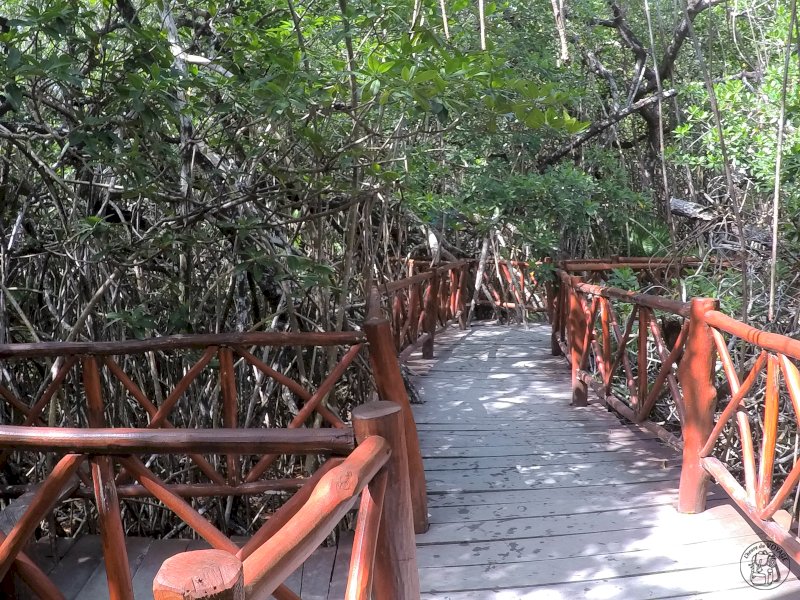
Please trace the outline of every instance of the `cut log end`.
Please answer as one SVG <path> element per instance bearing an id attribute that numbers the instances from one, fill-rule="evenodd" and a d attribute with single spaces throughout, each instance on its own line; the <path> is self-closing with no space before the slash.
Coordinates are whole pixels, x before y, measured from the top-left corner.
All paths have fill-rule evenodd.
<path id="1" fill-rule="evenodd" d="M 367 403 L 354 408 L 352 414 L 354 420 L 360 420 L 378 418 L 399 412 L 402 408 L 395 402 L 381 400 Z"/>
<path id="2" fill-rule="evenodd" d="M 213 549 L 180 553 L 166 560 L 162 565 L 154 580 L 153 591 L 155 600 L 244 600 L 243 566 L 241 560 L 228 552 Z"/>

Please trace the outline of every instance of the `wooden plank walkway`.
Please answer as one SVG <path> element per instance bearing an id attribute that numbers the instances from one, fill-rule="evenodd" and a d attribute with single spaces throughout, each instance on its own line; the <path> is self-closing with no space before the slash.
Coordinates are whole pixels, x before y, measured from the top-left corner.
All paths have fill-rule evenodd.
<path id="1" fill-rule="evenodd" d="M 514 327 L 478 325 L 465 332 L 452 328 L 436 338 L 437 358 L 428 362 L 415 353 L 409 362 L 423 404 L 414 406 L 425 464 L 429 494 L 430 531 L 416 538 L 423 600 L 629 600 L 672 598 L 787 600 L 800 597 L 800 582 L 794 574 L 776 590 L 751 589 L 740 576 L 740 557 L 747 546 L 760 539 L 758 532 L 720 492 L 711 490 L 708 510 L 700 515 L 681 515 L 675 510 L 680 457 L 650 433 L 623 422 L 598 404 L 583 408 L 570 407 L 569 369 L 563 359 L 550 356 L 549 326 Z M 108 596 L 99 538 L 87 535 L 71 545 L 60 539 L 57 562 L 43 542 L 38 543 L 34 556 L 70 600 L 106 600 Z M 286 583 L 305 600 L 341 600 L 344 596 L 353 536 L 349 534 L 335 547 L 319 549 Z M 130 538 L 126 541 L 137 600 L 152 600 L 152 580 L 162 561 L 174 553 L 207 546 L 202 542 Z"/>
<path id="2" fill-rule="evenodd" d="M 549 326 L 536 324 L 530 328 L 478 326 L 464 333 L 453 327 L 436 339 L 436 360 L 426 362 L 416 353 L 409 362 L 423 404 L 414 407 L 426 469 L 429 494 L 430 532 L 417 537 L 421 584 L 425 600 L 538 600 L 678 598 L 786 598 L 800 597 L 800 583 L 794 575 L 772 592 L 749 587 L 740 574 L 740 557 L 747 546 L 760 539 L 757 531 L 720 492 L 712 491 L 708 511 L 698 515 L 682 515 L 675 510 L 680 458 L 651 434 L 624 422 L 601 406 L 570 407 L 569 370 L 564 359 L 550 356 Z"/>

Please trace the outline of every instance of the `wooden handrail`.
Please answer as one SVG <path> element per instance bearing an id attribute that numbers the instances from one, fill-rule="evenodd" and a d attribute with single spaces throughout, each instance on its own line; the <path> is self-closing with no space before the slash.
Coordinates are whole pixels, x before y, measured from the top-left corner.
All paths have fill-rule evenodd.
<path id="1" fill-rule="evenodd" d="M 705 322 L 709 325 L 730 334 L 759 347 L 774 352 L 790 356 L 795 359 L 800 360 L 800 341 L 783 335 L 760 330 L 726 315 L 716 310 L 710 310 L 704 314 Z"/>
<path id="2" fill-rule="evenodd" d="M 234 566 L 229 572 L 236 574 L 223 583 L 218 578 L 210 583 L 207 595 L 203 595 L 203 582 L 198 582 L 194 575 L 203 564 L 208 564 L 206 551 L 181 553 L 166 561 L 155 578 L 153 587 L 155 600 L 173 599 L 186 584 L 194 587 L 194 598 L 221 598 L 257 600 L 269 598 L 288 576 L 302 564 L 328 535 L 332 529 L 353 505 L 362 491 L 378 474 L 389 459 L 392 451 L 388 442 L 380 436 L 372 436 L 362 441 L 349 457 L 323 475 L 304 504 L 289 520 L 286 524 L 242 561 L 232 553 L 228 556 L 217 555 L 219 559 Z"/>
<path id="3" fill-rule="evenodd" d="M 434 277 L 434 271 L 426 271 L 416 275 L 384 284 L 379 287 L 380 290 L 386 294 L 388 294 L 405 289 L 413 285 L 427 281 Z M 435 271 L 441 271 L 439 268 Z"/>
<path id="4" fill-rule="evenodd" d="M 665 269 L 681 269 L 702 265 L 703 261 L 696 259 L 645 258 L 637 259 L 633 257 L 625 257 L 616 262 L 600 259 L 594 260 L 586 259 L 562 261 L 559 265 L 562 269 L 571 273 L 608 271 L 616 269 L 627 268 L 635 271 Z"/>
<path id="5" fill-rule="evenodd" d="M 387 462 L 391 453 L 390 445 L 382 437 L 374 436 L 363 441 L 341 465 L 333 469 L 321 479 L 308 501 L 286 525 L 244 561 L 244 582 L 247 597 L 255 599 L 269 596 L 324 540 L 332 529 L 352 506 L 361 492 Z"/>
<path id="6" fill-rule="evenodd" d="M 191 429 L 81 428 L 35 427 L 0 425 L 0 448 L 48 452 L 52 451 L 85 454 L 161 454 L 195 452 L 201 453 L 280 454 L 295 453 L 299 454 L 318 453 L 347 454 L 354 448 L 354 439 L 351 429 L 203 429 Z"/>
<path id="7" fill-rule="evenodd" d="M 582 281 L 574 285 L 575 289 L 584 294 L 600 296 L 642 306 L 653 309 L 667 312 L 685 317 L 689 317 L 690 303 L 665 298 L 658 296 L 634 292 L 609 286 L 603 286 L 587 283 Z M 568 282 L 569 275 L 561 270 L 559 274 L 562 282 Z"/>
<path id="8" fill-rule="evenodd" d="M 475 261 L 471 259 L 463 259 L 439 265 L 398 280 L 377 285 L 371 290 L 371 296 L 379 299 L 383 296 L 389 297 L 392 330 L 395 348 L 404 360 L 414 348 L 422 347 L 424 357 L 432 358 L 435 334 L 440 324 L 445 327 L 452 321 L 465 318 L 467 272 Z M 371 299 L 368 304 L 373 311 L 378 304 Z M 412 271 L 417 263 L 411 262 Z"/>
<path id="9" fill-rule="evenodd" d="M 53 342 L 0 344 L 0 359 L 59 357 L 93 355 L 98 356 L 140 354 L 148 352 L 188 349 L 203 349 L 212 346 L 334 346 L 360 344 L 365 341 L 363 333 L 355 331 L 347 332 L 261 332 L 206 334 L 185 334 L 157 337 L 141 340 L 128 340 L 109 342 Z"/>

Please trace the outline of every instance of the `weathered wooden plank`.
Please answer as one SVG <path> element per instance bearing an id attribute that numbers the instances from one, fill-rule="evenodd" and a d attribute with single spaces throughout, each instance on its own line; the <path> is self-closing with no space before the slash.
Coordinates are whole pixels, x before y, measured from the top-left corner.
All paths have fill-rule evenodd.
<path id="1" fill-rule="evenodd" d="M 541 517 L 561 515 L 574 515 L 588 513 L 599 513 L 596 501 L 598 494 L 594 488 L 578 488 L 571 494 L 572 502 L 565 504 L 562 492 L 540 501 L 516 502 L 480 505 L 434 506 L 430 508 L 430 521 L 437 524 L 452 523 L 464 523 L 480 521 L 494 521 L 525 517 Z M 677 502 L 677 494 L 675 490 L 676 481 L 656 482 L 660 486 L 647 491 L 636 492 L 636 506 L 640 508 L 653 507 L 662 505 L 671 506 Z M 620 486 L 609 486 L 610 493 L 603 496 L 604 500 L 601 510 L 623 510 L 631 508 L 631 494 L 615 492 Z M 710 496 L 709 502 L 722 499 L 724 495 L 720 494 Z M 647 484 L 633 484 L 641 487 Z"/>
<path id="2" fill-rule="evenodd" d="M 284 581 L 284 585 L 294 592 L 299 595 L 300 594 L 302 578 L 303 574 L 303 568 L 302 566 L 297 569 Z"/>
<path id="3" fill-rule="evenodd" d="M 99 536 L 83 536 L 76 541 L 59 563 L 51 572 L 50 576 L 55 585 L 61 590 L 67 600 L 77 598 L 80 591 L 102 561 L 102 548 Z"/>
<path id="4" fill-rule="evenodd" d="M 789 580 L 772 590 L 756 589 L 746 585 L 738 588 L 724 589 L 736 582 L 731 578 L 720 582 L 719 591 L 707 593 L 674 596 L 669 600 L 785 600 L 791 600 L 800 596 L 800 581 L 791 575 Z"/>
<path id="5" fill-rule="evenodd" d="M 550 396 L 544 392 L 553 392 L 563 390 L 563 384 L 558 380 L 564 376 L 564 371 L 537 370 L 537 372 L 520 373 L 510 370 L 506 372 L 494 371 L 476 375 L 474 369 L 444 371 L 437 367 L 415 381 L 417 387 L 430 389 L 435 388 L 441 393 L 447 388 L 456 389 L 473 389 L 480 392 L 488 392 L 494 389 L 497 393 L 508 392 L 520 392 L 532 396 L 540 396 L 542 400 L 547 400 Z"/>
<path id="6" fill-rule="evenodd" d="M 744 598 L 755 598 L 753 587 L 748 589 L 738 573 L 738 563 L 734 565 L 727 565 L 676 572 L 655 573 L 634 577 L 607 578 L 597 579 L 590 582 L 573 582 L 537 587 L 514 588 L 497 585 L 476 590 L 448 593 L 444 595 L 437 593 L 424 593 L 421 599 L 447 598 L 447 600 L 490 600 L 494 599 L 535 600 L 594 599 L 601 598 L 611 600 L 640 600 L 656 598 L 672 598 L 682 594 L 702 594 L 701 598 L 706 598 L 706 592 L 717 592 L 725 585 L 738 587 L 730 588 L 740 590 Z M 787 590 L 778 588 L 772 598 L 791 598 L 798 587 L 787 582 Z M 746 587 L 751 595 L 747 596 Z M 759 599 L 766 596 L 757 595 Z"/>
<path id="7" fill-rule="evenodd" d="M 673 480 L 679 475 L 679 468 L 650 468 L 642 469 L 630 468 L 624 469 L 612 464 L 599 463 L 594 465 L 529 467 L 518 471 L 513 469 L 485 470 L 435 471 L 430 473 L 427 479 L 429 492 L 441 492 L 505 490 L 515 490 L 548 487 L 568 488 L 598 485 L 617 485 L 635 482 Z M 565 491 L 564 501 L 569 500 L 569 491 Z"/>
<path id="8" fill-rule="evenodd" d="M 453 543 L 427 544 L 418 538 L 418 562 L 423 567 L 435 567 L 491 564 L 605 555 L 627 552 L 662 549 L 676 545 L 729 540 L 758 533 L 756 528 L 740 518 L 740 517 L 717 520 L 695 519 L 691 525 L 678 526 L 673 523 L 668 527 L 655 524 L 645 527 L 575 534 L 533 537 L 514 536 L 509 539 L 460 541 Z"/>
<path id="9" fill-rule="evenodd" d="M 332 578 L 334 563 L 338 549 L 334 546 L 324 547 L 324 546 L 317 549 L 306 561 L 303 566 L 302 575 L 302 580 L 300 588 L 300 594 L 303 600 L 327 600 Z"/>
<path id="10" fill-rule="evenodd" d="M 645 502 L 654 495 L 667 492 L 676 493 L 677 478 L 651 482 L 645 482 L 621 485 L 593 486 L 570 488 L 569 493 L 571 501 L 565 506 L 563 488 L 544 488 L 509 491 L 439 493 L 430 495 L 429 504 L 430 508 L 460 508 L 464 507 L 501 506 L 506 504 L 527 505 L 541 505 L 543 514 L 563 514 L 567 511 L 577 511 L 580 506 L 588 507 L 584 512 L 593 512 L 598 509 L 597 498 L 608 499 L 611 504 L 608 509 L 630 507 L 636 499 L 640 498 Z M 622 503 L 622 506 L 614 506 L 614 503 Z M 517 516 L 528 516 L 525 512 Z"/>
<path id="11" fill-rule="evenodd" d="M 574 452 L 526 454 L 522 455 L 464 458 L 433 457 L 425 459 L 424 463 L 426 471 L 434 471 L 458 469 L 488 469 L 514 467 L 520 466 L 527 467 L 541 465 L 571 465 L 575 464 L 586 465 L 598 463 L 616 463 L 633 467 L 643 467 L 647 464 L 657 466 L 679 461 L 674 452 L 666 449 L 662 451 L 658 448 L 650 450 L 642 450 L 636 449 L 593 452 Z"/>
<path id="12" fill-rule="evenodd" d="M 330 587 L 327 598 L 330 600 L 341 600 L 345 595 L 353 542 L 353 534 L 349 532 L 341 535 L 339 541 L 334 562 Z"/>
<path id="13" fill-rule="evenodd" d="M 132 584 L 136 600 L 152 600 L 153 596 L 152 590 L 154 578 L 164 561 L 168 558 L 187 550 L 190 540 L 182 539 L 168 539 L 164 540 L 153 540 L 148 549 L 146 554 L 133 575 Z"/>
<path id="14" fill-rule="evenodd" d="M 486 446 L 493 444 L 508 445 L 548 445 L 552 447 L 556 447 L 563 443 L 569 444 L 574 442 L 576 438 L 576 433 L 559 433 L 551 431 L 526 433 L 522 431 L 510 432 L 498 432 L 494 434 L 473 435 L 461 434 L 457 435 L 438 433 L 432 436 L 422 436 L 420 446 L 427 448 L 446 448 L 473 447 L 477 445 Z M 589 431 L 580 433 L 580 440 L 587 442 L 613 442 L 623 440 L 652 440 L 658 438 L 653 434 L 626 430 L 622 429 L 615 431 Z"/>
<path id="15" fill-rule="evenodd" d="M 581 432 L 586 431 L 604 431 L 620 425 L 619 420 L 612 417 L 608 412 L 585 420 L 562 421 L 560 415 L 555 414 L 552 421 L 544 420 L 539 423 L 534 423 L 514 421 L 504 421 L 500 423 L 487 423 L 483 421 L 470 423 L 461 421 L 456 423 L 431 423 L 423 422 L 417 423 L 418 431 L 426 435 L 439 434 L 478 435 L 500 431 L 540 432 L 561 431 Z"/>
<path id="16" fill-rule="evenodd" d="M 551 452 L 555 453 L 574 452 L 609 451 L 621 449 L 633 449 L 642 447 L 646 440 L 633 439 L 604 442 L 585 442 L 579 436 L 575 436 L 572 442 L 559 444 L 558 448 L 554 449 L 552 445 L 544 444 L 510 445 L 482 446 L 443 448 L 423 448 L 423 458 L 444 457 L 472 457 L 518 455 L 527 455 L 539 452 Z M 648 441 L 656 447 L 664 447 L 655 440 Z"/>
<path id="17" fill-rule="evenodd" d="M 605 416 L 600 416 L 593 414 L 576 412 L 563 415 L 558 413 L 548 414 L 542 414 L 542 418 L 538 419 L 531 416 L 515 419 L 508 419 L 497 417 L 476 418 L 461 414 L 456 409 L 449 409 L 445 414 L 433 415 L 421 412 L 423 410 L 428 411 L 427 407 L 421 409 L 417 405 L 415 414 L 419 426 L 424 427 L 428 425 L 433 425 L 445 427 L 450 426 L 475 426 L 497 430 L 502 428 L 506 425 L 514 425 L 520 428 L 532 428 L 545 423 L 557 423 L 561 422 L 568 425 L 572 423 L 584 423 L 588 422 L 601 424 L 619 422 L 617 418 L 612 421 L 613 416 L 606 411 Z M 591 404 L 588 406 L 594 409 L 596 405 Z M 422 396 L 427 400 L 429 396 Z"/>
<path id="18" fill-rule="evenodd" d="M 528 410 L 528 414 L 524 419 L 512 418 L 504 418 L 500 416 L 478 417 L 458 413 L 455 407 L 445 407 L 448 411 L 443 415 L 435 413 L 443 408 L 440 404 L 427 403 L 414 406 L 415 418 L 419 425 L 430 424 L 454 424 L 477 425 L 490 428 L 499 428 L 506 424 L 519 424 L 524 427 L 552 423 L 556 425 L 560 423 L 570 423 L 574 421 L 596 421 L 600 418 L 604 422 L 620 422 L 619 418 L 598 404 L 590 404 L 585 407 L 567 407 L 566 412 L 556 406 L 543 407 L 540 411 Z M 422 396 L 427 400 L 432 396 L 426 393 Z M 447 398 L 452 400 L 451 394 L 447 393 Z M 457 417 L 454 423 L 452 417 Z"/>
<path id="19" fill-rule="evenodd" d="M 28 553 L 30 557 L 44 572 L 49 574 L 52 570 L 56 568 L 61 560 L 75 544 L 77 540 L 70 538 L 56 537 L 53 541 L 48 537 L 44 537 L 31 546 Z"/>
<path id="20" fill-rule="evenodd" d="M 470 565 L 426 567 L 420 569 L 422 590 L 445 592 L 486 587 L 491 588 L 493 583 L 506 587 L 522 587 L 549 585 L 571 582 L 592 582 L 598 579 L 632 577 L 655 573 L 674 572 L 680 578 L 680 571 L 725 565 L 733 565 L 737 567 L 742 553 L 751 544 L 761 539 L 757 534 L 689 544 L 678 544 L 628 552 L 556 559 L 515 562 L 511 561 L 497 562 L 485 565 Z"/>
<path id="21" fill-rule="evenodd" d="M 109 598 L 109 593 L 108 582 L 105 565 L 101 557 L 100 561 L 93 572 L 82 587 L 77 593 L 76 598 L 83 599 L 90 599 L 104 600 Z M 146 554 L 152 540 L 148 538 L 136 537 L 126 538 L 126 545 L 127 550 L 129 569 L 129 573 L 135 573 Z"/>
<path id="22" fill-rule="evenodd" d="M 500 520 L 485 520 L 449 523 L 440 523 L 423 537 L 417 537 L 418 544 L 451 543 L 475 541 L 506 540 L 518 538 L 552 537 L 557 536 L 575 536 L 592 533 L 625 531 L 637 529 L 643 530 L 653 528 L 680 531 L 707 523 L 734 522 L 742 517 L 730 504 L 719 504 L 715 506 L 710 502 L 711 506 L 702 518 L 691 519 L 692 515 L 679 514 L 672 505 L 663 505 L 570 514 L 557 514 L 541 516 L 508 518 Z"/>

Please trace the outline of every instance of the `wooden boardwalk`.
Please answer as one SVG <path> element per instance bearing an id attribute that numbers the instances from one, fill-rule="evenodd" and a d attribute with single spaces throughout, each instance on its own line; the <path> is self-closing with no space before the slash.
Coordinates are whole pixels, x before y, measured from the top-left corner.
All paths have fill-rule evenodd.
<path id="1" fill-rule="evenodd" d="M 452 328 L 436 339 L 437 357 L 431 362 L 414 355 L 408 365 L 417 373 L 416 382 L 423 404 L 415 407 L 429 490 L 430 531 L 416 538 L 423 596 L 427 600 L 511 600 L 687 598 L 730 599 L 786 599 L 800 597 L 800 583 L 794 575 L 772 592 L 749 587 L 740 574 L 740 558 L 747 546 L 760 539 L 757 531 L 724 496 L 712 491 L 708 511 L 694 516 L 676 512 L 680 457 L 649 433 L 625 423 L 601 406 L 570 408 L 569 370 L 564 359 L 550 356 L 549 325 L 533 325 L 530 329 L 482 326 L 463 332 Z"/>
<path id="2" fill-rule="evenodd" d="M 409 362 L 422 403 L 414 407 L 427 476 L 431 529 L 417 538 L 422 596 L 424 600 L 632 600 L 661 598 L 746 599 L 787 599 L 800 597 L 800 584 L 794 574 L 774 591 L 751 589 L 740 576 L 740 558 L 746 547 L 761 537 L 723 494 L 712 491 L 707 512 L 685 516 L 675 511 L 680 457 L 651 434 L 621 420 L 601 406 L 570 408 L 569 370 L 564 359 L 550 356 L 549 326 L 514 327 L 478 325 L 467 332 L 452 328 L 436 338 L 436 358 L 428 362 L 415 353 Z M 39 541 L 33 555 L 70 600 L 106 600 L 109 596 L 98 536 L 84 536 L 73 544 L 60 539 L 57 561 L 44 543 Z M 344 595 L 353 534 L 343 536 L 338 547 L 321 547 L 286 583 L 305 600 L 341 600 Z M 204 542 L 127 538 L 128 554 L 137 600 L 152 600 L 152 579 L 161 563 L 172 554 L 205 546 Z"/>

